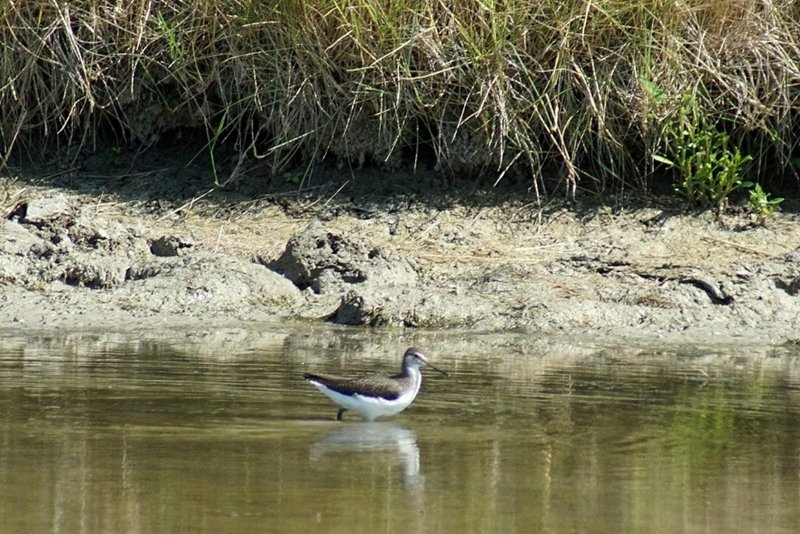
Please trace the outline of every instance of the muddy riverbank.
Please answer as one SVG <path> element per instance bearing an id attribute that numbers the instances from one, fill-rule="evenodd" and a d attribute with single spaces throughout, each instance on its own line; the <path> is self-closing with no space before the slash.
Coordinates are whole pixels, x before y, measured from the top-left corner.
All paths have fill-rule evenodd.
<path id="1" fill-rule="evenodd" d="M 689 213 L 666 201 L 652 200 L 645 208 L 614 197 L 579 198 L 577 206 L 558 200 L 539 205 L 523 194 L 495 191 L 444 192 L 443 184 L 423 188 L 408 177 L 364 171 L 355 174 L 332 171 L 323 179 L 280 176 L 281 185 L 213 187 L 201 167 L 151 167 L 105 171 L 68 167 L 54 173 L 31 168 L 6 170 L 1 179 L 0 322 L 3 328 L 146 328 L 169 324 L 243 324 L 250 321 L 295 320 L 371 326 L 475 329 L 489 331 L 513 329 L 581 336 L 653 336 L 684 339 L 780 343 L 800 338 L 800 216 L 787 208 L 764 227 L 754 224 L 746 213 L 733 211 L 720 222 L 710 213 Z"/>

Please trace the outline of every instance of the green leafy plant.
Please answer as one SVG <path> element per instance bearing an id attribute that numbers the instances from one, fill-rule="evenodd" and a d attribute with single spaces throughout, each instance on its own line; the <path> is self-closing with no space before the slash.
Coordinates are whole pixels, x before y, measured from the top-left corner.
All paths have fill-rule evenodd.
<path id="1" fill-rule="evenodd" d="M 742 173 L 746 165 L 752 160 L 752 156 L 743 154 L 739 147 L 731 147 L 730 136 L 717 128 L 716 124 L 710 124 L 707 117 L 700 111 L 695 96 L 688 94 L 683 96 L 681 104 L 675 116 L 667 120 L 664 127 L 665 153 L 652 156 L 656 161 L 672 167 L 678 172 L 677 191 L 691 201 L 705 205 L 713 205 L 719 215 L 723 212 L 732 193 L 741 188 L 751 188 L 753 183 L 742 179 Z M 652 85 L 643 85 L 649 93 L 654 94 L 660 99 L 664 98 L 663 93 L 655 93 Z"/>
<path id="2" fill-rule="evenodd" d="M 749 192 L 749 205 L 758 218 L 758 223 L 763 226 L 769 218 L 773 217 L 780 208 L 780 204 L 784 199 L 779 197 L 777 198 L 770 198 L 770 194 L 764 191 L 760 184 L 756 183 L 754 187 Z"/>

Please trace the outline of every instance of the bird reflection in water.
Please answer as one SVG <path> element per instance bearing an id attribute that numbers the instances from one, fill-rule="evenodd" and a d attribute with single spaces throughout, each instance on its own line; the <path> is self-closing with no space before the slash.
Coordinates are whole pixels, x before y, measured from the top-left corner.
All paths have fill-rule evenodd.
<path id="1" fill-rule="evenodd" d="M 402 468 L 404 488 L 408 490 L 415 490 L 422 487 L 424 477 L 420 472 L 420 454 L 414 432 L 406 428 L 390 422 L 364 423 L 359 422 L 339 426 L 318 439 L 312 446 L 310 452 L 311 461 L 318 462 L 329 456 L 352 453 L 357 454 L 384 455 L 388 462 L 393 462 Z"/>

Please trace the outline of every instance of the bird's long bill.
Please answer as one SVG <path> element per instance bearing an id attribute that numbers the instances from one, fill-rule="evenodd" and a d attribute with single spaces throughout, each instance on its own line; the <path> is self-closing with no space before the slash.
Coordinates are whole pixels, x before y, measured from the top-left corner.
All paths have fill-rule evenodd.
<path id="1" fill-rule="evenodd" d="M 428 361 L 424 362 L 433 369 L 445 376 L 449 376 L 448 373 L 438 368 L 434 365 Z"/>

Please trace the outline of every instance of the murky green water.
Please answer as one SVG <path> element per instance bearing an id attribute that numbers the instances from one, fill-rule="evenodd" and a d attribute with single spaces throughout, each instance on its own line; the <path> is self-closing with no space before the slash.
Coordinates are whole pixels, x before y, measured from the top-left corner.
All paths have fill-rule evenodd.
<path id="1" fill-rule="evenodd" d="M 748 350 L 658 350 L 557 342 L 516 335 L 402 334 L 305 329 L 264 332 L 229 331 L 163 335 L 86 335 L 0 337 L 0 532 L 537 532 L 675 532 L 794 531 L 800 523 L 800 356 L 796 349 Z M 410 409 L 389 421 L 369 424 L 348 413 L 343 423 L 334 421 L 336 407 L 299 378 L 304 371 L 395 371 L 404 347 L 425 345 L 432 360 L 452 373 L 448 379 L 429 372 L 420 396 Z"/>

